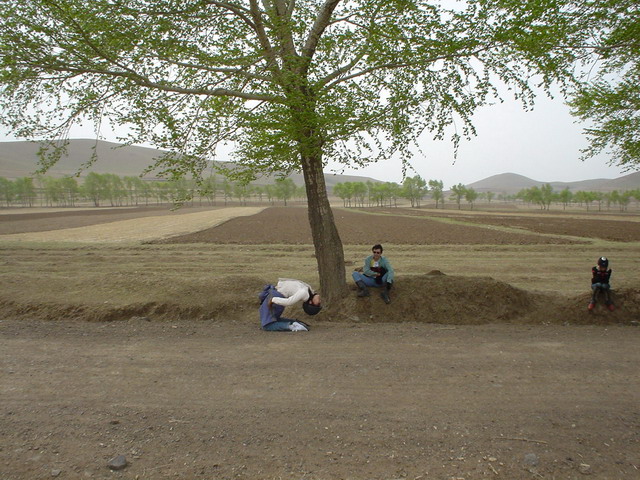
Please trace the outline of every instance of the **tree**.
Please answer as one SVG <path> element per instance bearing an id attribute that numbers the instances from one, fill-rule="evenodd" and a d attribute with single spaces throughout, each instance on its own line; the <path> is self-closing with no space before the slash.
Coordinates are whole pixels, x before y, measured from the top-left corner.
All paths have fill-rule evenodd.
<path id="1" fill-rule="evenodd" d="M 232 187 L 234 196 L 236 196 L 240 202 L 244 205 L 246 205 L 246 201 L 248 197 L 249 197 L 251 193 L 251 189 L 249 185 L 243 182 L 235 182 Z"/>
<path id="2" fill-rule="evenodd" d="M 218 187 L 217 180 L 215 175 L 211 175 L 206 178 L 202 181 L 200 188 L 200 193 L 208 200 L 211 205 L 215 205 L 215 200 Z M 257 189 L 256 192 L 262 192 L 262 190 Z"/>
<path id="3" fill-rule="evenodd" d="M 554 200 L 555 196 L 552 186 L 548 183 L 540 187 L 540 196 L 543 209 L 549 210 L 551 202 Z"/>
<path id="4" fill-rule="evenodd" d="M 429 180 L 428 184 L 431 191 L 431 195 L 436 202 L 436 210 L 438 207 L 439 201 L 442 201 L 444 206 L 444 196 L 443 192 L 444 186 L 443 182 L 439 180 Z"/>
<path id="5" fill-rule="evenodd" d="M 276 197 L 284 201 L 284 205 L 287 206 L 287 201 L 295 195 L 296 189 L 295 184 L 291 178 L 278 178 L 275 182 L 275 189 Z"/>
<path id="6" fill-rule="evenodd" d="M 420 202 L 422 198 L 426 195 L 428 191 L 427 182 L 418 175 L 412 177 L 408 177 L 404 179 L 403 186 L 403 197 L 409 199 L 412 207 L 420 207 Z"/>
<path id="7" fill-rule="evenodd" d="M 5 203 L 8 208 L 13 201 L 15 194 L 15 186 L 13 182 L 3 177 L 0 177 L 0 197 Z"/>
<path id="8" fill-rule="evenodd" d="M 355 201 L 357 206 L 364 207 L 364 200 L 367 195 L 368 191 L 367 184 L 363 182 L 355 182 L 353 188 L 353 192 Z"/>
<path id="9" fill-rule="evenodd" d="M 527 106 L 534 101 L 529 81 L 546 86 L 572 76 L 574 24 L 574 7 L 559 0 L 520 2 L 492 0 L 447 6 L 427 0 L 226 0 L 134 0 L 127 2 L 108 0 L 1 0 L 3 13 L 0 19 L 0 119 L 19 137 L 51 140 L 41 159 L 43 171 L 59 158 L 65 145 L 57 143 L 74 123 L 92 120 L 99 132 L 103 118 L 130 129 L 121 139 L 128 143 L 148 143 L 171 153 L 159 158 L 152 169 L 173 180 L 191 174 L 198 183 L 221 141 L 237 145 L 234 158 L 237 169 L 227 172 L 232 179 L 252 180 L 258 173 L 302 171 L 307 192 L 309 217 L 323 295 L 330 302 L 346 293 L 344 253 L 329 202 L 322 169 L 325 157 L 347 165 L 362 165 L 400 155 L 406 168 L 411 158 L 411 147 L 426 129 L 439 139 L 447 135 L 451 126 L 458 125 L 451 137 L 456 146 L 460 137 L 475 134 L 471 120 L 476 109 L 497 97 L 497 86 L 506 83 Z"/>
<path id="10" fill-rule="evenodd" d="M 33 179 L 30 177 L 19 177 L 14 182 L 15 194 L 17 198 L 23 206 L 27 206 L 31 207 L 36 197 L 36 193 L 35 188 L 33 184 Z"/>
<path id="11" fill-rule="evenodd" d="M 478 192 L 474 189 L 470 187 L 466 188 L 465 187 L 464 194 L 465 200 L 470 204 L 470 208 L 473 209 L 473 204 L 478 197 Z"/>
<path id="12" fill-rule="evenodd" d="M 350 207 L 353 194 L 352 182 L 342 182 L 335 184 L 333 189 L 333 193 L 341 199 L 343 200 L 343 207 Z"/>
<path id="13" fill-rule="evenodd" d="M 398 183 L 392 182 L 385 182 L 385 193 L 386 197 L 389 201 L 389 206 L 397 207 L 397 200 L 402 197 L 402 187 Z"/>
<path id="14" fill-rule="evenodd" d="M 591 157 L 607 150 L 611 151 L 611 162 L 629 169 L 640 167 L 640 41 L 640 5 L 637 0 L 605 0 L 596 2 L 585 2 L 581 19 L 584 34 L 596 40 L 594 47 L 598 57 L 598 69 L 590 68 L 588 78 L 575 92 L 569 104 L 572 108 L 572 113 L 583 121 L 589 121 L 590 126 L 584 130 L 590 141 L 589 147 L 582 151 L 586 157 Z"/>
<path id="15" fill-rule="evenodd" d="M 496 196 L 494 192 L 490 191 L 486 191 L 488 192 L 485 192 L 485 197 L 488 203 L 490 204 L 493 199 Z"/>
<path id="16" fill-rule="evenodd" d="M 459 210 L 461 209 L 461 201 L 464 196 L 465 196 L 466 188 L 463 184 L 460 183 L 451 187 L 452 196 L 451 198 L 455 200 Z"/>
<path id="17" fill-rule="evenodd" d="M 566 210 L 567 205 L 572 202 L 573 194 L 569 189 L 568 187 L 559 192 L 558 197 L 563 206 L 563 210 Z"/>

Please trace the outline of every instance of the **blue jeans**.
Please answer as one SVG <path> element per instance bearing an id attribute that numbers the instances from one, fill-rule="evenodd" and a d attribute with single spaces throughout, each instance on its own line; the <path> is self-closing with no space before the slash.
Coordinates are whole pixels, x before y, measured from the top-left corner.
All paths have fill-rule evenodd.
<path id="1" fill-rule="evenodd" d="M 290 331 L 290 325 L 296 320 L 292 320 L 280 318 L 279 320 L 270 323 L 262 327 L 263 330 L 268 331 Z"/>
<path id="2" fill-rule="evenodd" d="M 605 295 L 605 302 L 607 305 L 611 303 L 610 290 L 610 283 L 595 283 L 591 285 L 592 291 L 592 299 L 591 301 L 595 303 L 598 292 L 603 292 Z"/>
<path id="3" fill-rule="evenodd" d="M 359 272 L 355 271 L 351 274 L 355 282 L 362 281 L 366 286 L 371 287 L 381 287 L 386 286 L 387 281 L 388 273 L 385 273 L 382 278 L 382 282 L 378 283 L 374 277 L 367 276 Z"/>

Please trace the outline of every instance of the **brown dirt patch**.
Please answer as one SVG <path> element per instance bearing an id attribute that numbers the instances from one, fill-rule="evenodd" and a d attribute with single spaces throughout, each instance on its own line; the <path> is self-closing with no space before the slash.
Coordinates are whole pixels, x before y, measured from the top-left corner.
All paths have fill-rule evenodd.
<path id="1" fill-rule="evenodd" d="M 633 217 L 616 220 L 612 220 L 600 217 L 578 218 L 574 216 L 560 216 L 556 213 L 542 213 L 522 215 L 489 215 L 485 214 L 479 215 L 473 215 L 461 213 L 436 213 L 432 211 L 426 212 L 413 209 L 404 209 L 403 213 L 411 215 L 433 217 L 445 217 L 474 224 L 489 225 L 511 228 L 521 228 L 530 232 L 554 235 L 562 235 L 587 238 L 596 238 L 610 241 L 631 242 L 640 241 L 640 223 Z M 394 209 L 384 209 L 386 213 L 392 214 Z"/>
<path id="2" fill-rule="evenodd" d="M 343 244 L 357 244 L 370 243 L 373 239 L 380 243 L 425 245 L 426 244 L 490 244 L 494 245 L 515 244 L 569 244 L 577 242 L 557 237 L 546 237 L 532 234 L 508 233 L 475 226 L 454 225 L 424 218 L 416 218 L 408 216 L 397 216 L 404 213 L 404 209 L 395 211 L 388 215 L 377 215 L 343 209 L 334 209 L 334 216 Z M 311 235 L 306 208 L 280 207 L 271 207 L 250 218 L 235 218 L 217 227 L 164 240 L 160 243 L 204 243 L 259 244 L 312 244 Z"/>
<path id="3" fill-rule="evenodd" d="M 132 479 L 188 478 L 263 479 L 289 478 L 328 479 L 459 479 L 492 478 L 521 479 L 590 477 L 604 479 L 636 478 L 640 462 L 640 419 L 637 408 L 640 329 L 629 327 L 524 326 L 496 325 L 461 327 L 418 324 L 342 325 L 315 323 L 311 332 L 303 334 L 262 333 L 253 323 L 217 322 L 159 322 L 139 320 L 104 323 L 22 321 L 0 320 L 0 430 L 0 472 L 3 479 L 24 480 L 53 478 Z M 106 463 L 117 455 L 125 455 L 129 465 L 120 472 L 110 472 Z"/>

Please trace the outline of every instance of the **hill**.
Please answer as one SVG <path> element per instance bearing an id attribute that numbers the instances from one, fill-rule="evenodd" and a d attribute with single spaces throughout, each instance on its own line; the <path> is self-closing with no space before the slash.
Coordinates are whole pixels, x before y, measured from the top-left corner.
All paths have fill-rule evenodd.
<path id="1" fill-rule="evenodd" d="M 101 140 L 97 141 L 90 139 L 75 139 L 70 141 L 67 154 L 46 175 L 53 177 L 73 176 L 91 157 L 95 147 L 98 158 L 89 171 L 100 173 L 112 173 L 122 177 L 127 176 L 137 176 L 158 157 L 163 154 L 163 150 L 138 146 L 126 146 Z M 489 177 L 467 185 L 479 192 L 491 191 L 495 193 L 515 194 L 523 189 L 550 183 L 556 192 L 568 188 L 574 192 L 579 190 L 594 191 L 630 190 L 640 188 L 640 171 L 614 179 L 596 179 L 573 182 L 543 182 L 513 173 L 505 173 Z M 11 179 L 31 176 L 37 167 L 37 153 L 39 146 L 36 142 L 18 141 L 16 142 L 0 142 L 0 177 Z M 349 182 L 377 182 L 381 181 L 368 177 L 325 173 L 325 181 L 330 192 L 336 183 Z M 275 177 L 263 177 L 256 180 L 255 184 L 266 184 L 273 183 Z M 292 173 L 291 177 L 296 185 L 303 185 L 303 175 Z M 157 179 L 157 174 L 152 173 L 145 175 L 146 179 Z M 86 175 L 87 171 L 80 176 Z"/>
<path id="2" fill-rule="evenodd" d="M 480 192 L 485 192 L 490 191 L 496 193 L 516 194 L 523 189 L 531 188 L 535 186 L 541 186 L 548 183 L 552 186 L 555 191 L 560 191 L 566 188 L 573 192 L 578 191 L 599 191 L 604 192 L 616 190 L 631 190 L 640 188 L 640 171 L 614 179 L 596 179 L 572 182 L 545 182 L 534 180 L 524 176 L 513 173 L 506 173 L 492 176 L 476 182 L 466 185 Z"/>
<path id="3" fill-rule="evenodd" d="M 139 176 L 145 168 L 154 163 L 155 159 L 162 155 L 165 151 L 148 147 L 132 146 L 126 146 L 101 140 L 97 141 L 88 139 L 72 139 L 69 144 L 66 155 L 54 166 L 48 171 L 47 176 L 56 177 L 73 176 L 91 157 L 95 148 L 98 158 L 88 171 L 82 172 L 81 177 L 90 172 L 101 173 L 112 173 L 122 177 L 127 176 Z M 0 177 L 11 179 L 32 176 L 37 167 L 37 153 L 40 145 L 36 142 L 20 141 L 14 142 L 0 142 Z M 324 174 L 327 187 L 331 190 L 336 183 L 347 182 L 355 182 L 380 181 L 367 177 L 331 174 Z M 266 184 L 273 183 L 275 177 L 263 177 L 256 180 L 255 184 Z M 296 185 L 303 185 L 304 181 L 302 174 L 292 174 L 291 177 Z M 143 177 L 149 179 L 158 179 L 157 174 L 151 173 Z"/>

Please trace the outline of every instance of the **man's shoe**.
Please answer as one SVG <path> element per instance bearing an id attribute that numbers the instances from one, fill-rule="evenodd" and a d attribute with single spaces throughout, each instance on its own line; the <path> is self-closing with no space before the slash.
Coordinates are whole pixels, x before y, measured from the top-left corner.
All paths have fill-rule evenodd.
<path id="1" fill-rule="evenodd" d="M 357 287 L 358 285 L 359 291 L 357 295 L 359 297 L 366 297 L 370 296 L 370 293 L 368 289 L 366 284 L 362 281 L 361 281 L 356 282 Z"/>
<path id="2" fill-rule="evenodd" d="M 613 303 L 611 303 L 607 305 L 607 307 L 609 310 L 613 312 L 615 309 L 615 305 L 614 307 Z"/>
<path id="3" fill-rule="evenodd" d="M 294 321 L 290 326 L 290 331 L 294 332 L 299 331 L 309 331 L 309 330 L 302 322 Z"/>
<path id="4" fill-rule="evenodd" d="M 382 291 L 380 295 L 386 304 L 389 304 L 391 301 L 387 290 L 386 289 Z"/>
<path id="5" fill-rule="evenodd" d="M 591 311 L 595 308 L 595 304 L 594 302 L 590 302 L 588 305 L 588 310 Z"/>

